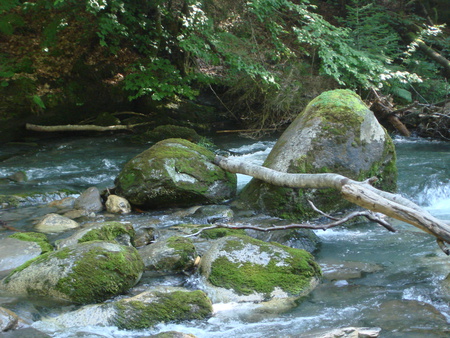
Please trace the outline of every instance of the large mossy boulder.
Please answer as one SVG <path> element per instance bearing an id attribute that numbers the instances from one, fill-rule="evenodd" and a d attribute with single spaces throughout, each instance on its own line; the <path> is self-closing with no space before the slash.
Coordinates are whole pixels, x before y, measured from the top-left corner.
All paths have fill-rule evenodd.
<path id="1" fill-rule="evenodd" d="M 27 262 L 12 272 L 0 282 L 0 288 L 11 293 L 26 296 L 40 296 L 56 298 L 82 304 L 101 302 L 126 291 L 137 283 L 140 279 L 144 269 L 144 265 L 135 247 L 124 246 L 109 242 L 95 241 L 83 243 L 71 248 L 65 248 L 44 254 Z"/>
<path id="2" fill-rule="evenodd" d="M 80 326 L 107 326 L 111 325 L 128 330 L 147 329 L 161 323 L 167 323 L 209 318 L 212 314 L 212 303 L 203 291 L 198 290 L 194 291 L 190 291 L 182 288 L 166 287 L 161 287 L 153 290 L 144 292 L 135 296 L 101 304 L 87 305 L 75 311 L 66 313 L 57 317 L 44 319 L 45 322 L 49 322 L 65 328 Z"/>
<path id="3" fill-rule="evenodd" d="M 268 243 L 244 235 L 240 236 L 228 236 L 217 240 L 209 250 L 203 255 L 200 265 L 200 271 L 205 280 L 206 292 L 214 302 L 230 302 L 238 301 L 259 302 L 268 301 L 276 298 L 281 299 L 298 299 L 307 295 L 318 283 L 321 277 L 321 270 L 311 254 L 304 250 L 291 248 L 275 243 Z"/>
<path id="4" fill-rule="evenodd" d="M 303 112 L 297 117 L 281 136 L 265 161 L 263 166 L 286 173 L 337 173 L 355 180 L 363 180 L 374 176 L 378 177 L 377 187 L 391 192 L 396 189 L 397 172 L 395 147 L 390 137 L 358 95 L 349 90 L 334 90 L 323 93 L 310 102 Z M 278 216 L 295 219 L 303 219 L 311 217 L 312 210 L 306 200 L 312 200 L 316 206 L 325 211 L 335 211 L 346 207 L 350 204 L 343 200 L 336 191 L 329 189 L 294 189 L 271 185 L 253 178 L 240 194 L 238 203 L 246 207 L 265 211 Z"/>
<path id="5" fill-rule="evenodd" d="M 215 154 L 203 147 L 182 139 L 167 139 L 157 143 L 149 149 L 138 155 L 128 162 L 115 180 L 117 194 L 127 199 L 131 204 L 145 209 L 175 206 L 189 206 L 197 204 L 212 204 L 221 202 L 234 196 L 236 191 L 236 175 L 227 172 L 213 164 Z"/>

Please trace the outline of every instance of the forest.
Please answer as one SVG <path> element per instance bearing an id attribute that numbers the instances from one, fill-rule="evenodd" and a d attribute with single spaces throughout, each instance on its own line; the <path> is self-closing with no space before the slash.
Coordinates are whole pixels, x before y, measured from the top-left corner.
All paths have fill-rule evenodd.
<path id="1" fill-rule="evenodd" d="M 220 0 L 35 0 L 31 1 L 5 0 L 0 5 L 0 118 L 10 132 L 14 131 L 15 121 L 54 124 L 78 123 L 91 120 L 103 112 L 115 113 L 129 111 L 157 120 L 182 102 L 203 103 L 212 97 L 215 101 L 216 113 L 235 123 L 238 128 L 255 131 L 255 136 L 286 127 L 313 97 L 328 89 L 345 88 L 354 90 L 366 101 L 382 97 L 390 112 L 412 112 L 402 107 L 420 107 L 422 113 L 431 106 L 437 105 L 438 110 L 431 110 L 435 117 L 450 121 L 445 103 L 449 93 L 450 57 L 450 34 L 446 24 L 450 19 L 450 9 L 446 0 L 417 1 L 413 0 Z M 422 135 L 449 139 L 448 123 L 433 135 Z M 181 123 L 189 119 L 189 114 L 174 119 Z"/>

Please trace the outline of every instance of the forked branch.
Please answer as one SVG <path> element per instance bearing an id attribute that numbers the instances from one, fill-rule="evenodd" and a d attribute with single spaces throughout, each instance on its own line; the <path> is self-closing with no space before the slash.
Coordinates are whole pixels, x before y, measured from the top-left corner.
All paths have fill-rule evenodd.
<path id="1" fill-rule="evenodd" d="M 261 227 L 251 225 L 239 224 L 234 224 L 216 223 L 211 226 L 203 228 L 193 234 L 188 235 L 185 237 L 191 237 L 196 236 L 206 230 L 219 228 L 234 229 L 244 229 L 265 232 L 281 230 L 298 229 L 326 230 L 343 224 L 357 217 L 365 217 L 369 220 L 377 223 L 381 225 L 391 232 L 397 232 L 385 219 L 383 219 L 380 215 L 367 210 L 363 211 L 355 211 L 341 218 L 334 217 L 327 214 L 316 208 L 312 202 L 308 201 L 314 210 L 324 216 L 334 221 L 333 222 L 322 224 L 313 224 L 307 223 L 295 224 L 291 224 L 283 226 Z"/>

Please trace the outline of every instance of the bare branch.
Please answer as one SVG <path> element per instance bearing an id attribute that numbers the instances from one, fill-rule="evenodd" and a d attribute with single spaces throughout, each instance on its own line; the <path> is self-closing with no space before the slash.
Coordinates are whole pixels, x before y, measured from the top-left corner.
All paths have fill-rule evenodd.
<path id="1" fill-rule="evenodd" d="M 206 227 L 201 229 L 195 233 L 184 237 L 192 237 L 198 235 L 204 231 L 212 229 L 223 228 L 236 230 L 240 229 L 251 230 L 266 232 L 282 230 L 299 229 L 326 230 L 343 224 L 354 218 L 362 216 L 381 225 L 391 232 L 396 232 L 396 230 L 390 226 L 390 224 L 377 215 L 370 211 L 366 210 L 353 212 L 341 218 L 337 218 L 329 215 L 316 208 L 312 202 L 308 201 L 314 210 L 324 216 L 333 220 L 334 222 L 323 224 L 312 224 L 308 223 L 296 224 L 291 224 L 283 226 L 261 227 L 243 224 L 217 223 L 212 226 Z"/>

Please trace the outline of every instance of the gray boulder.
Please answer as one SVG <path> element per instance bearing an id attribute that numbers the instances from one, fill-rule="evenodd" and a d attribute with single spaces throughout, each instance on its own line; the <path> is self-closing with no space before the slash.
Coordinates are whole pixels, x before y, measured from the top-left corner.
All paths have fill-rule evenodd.
<path id="1" fill-rule="evenodd" d="M 53 250 L 53 248 L 44 234 L 31 232 L 25 233 L 19 232 L 0 240 L 0 273 L 14 269 L 20 266 L 29 260 L 37 257 L 43 253 L 48 252 Z"/>
<path id="2" fill-rule="evenodd" d="M 200 270 L 205 282 L 206 292 L 214 302 L 261 302 L 276 299 L 298 299 L 308 294 L 318 283 L 321 277 L 320 268 L 311 254 L 304 250 L 291 248 L 275 243 L 267 243 L 245 236 L 228 236 L 217 240 L 201 259 Z"/>
<path id="3" fill-rule="evenodd" d="M 82 304 L 100 302 L 124 292 L 135 285 L 141 278 L 144 267 L 143 263 L 135 248 L 107 242 L 94 241 L 83 243 L 71 248 L 65 248 L 44 254 L 24 264 L 9 275 L 0 282 L 0 289 L 15 294 L 26 296 L 40 296 L 56 298 Z"/>
<path id="4" fill-rule="evenodd" d="M 166 139 L 154 145 L 128 162 L 115 180 L 116 188 L 116 194 L 126 198 L 131 204 L 144 208 L 159 208 L 173 206 L 191 206 L 197 204 L 213 204 L 229 199 L 235 195 L 236 189 L 236 175 L 228 173 L 213 163 L 215 154 L 205 148 L 182 139 Z"/>
<path id="5" fill-rule="evenodd" d="M 98 188 L 94 187 L 90 187 L 83 192 L 74 202 L 74 209 L 81 209 L 90 212 L 100 212 L 103 208 L 101 197 Z"/>
<path id="6" fill-rule="evenodd" d="M 395 148 L 390 137 L 358 95 L 349 90 L 335 90 L 323 93 L 311 101 L 280 137 L 264 163 L 265 167 L 288 173 L 337 173 L 356 180 L 362 180 L 375 176 L 379 178 L 377 187 L 389 191 L 395 190 L 397 176 Z M 273 186 L 253 178 L 239 195 L 239 203 L 242 207 L 263 210 L 275 215 L 287 218 L 308 218 L 315 214 L 307 203 L 308 199 L 312 200 L 323 211 L 336 211 L 350 205 L 342 199 L 337 192 L 331 189 L 316 190 L 312 189 L 295 189 Z"/>

